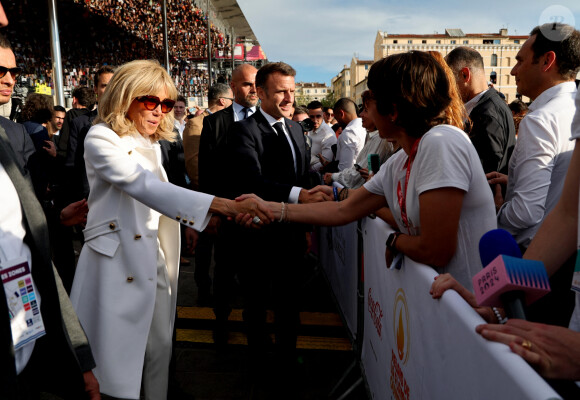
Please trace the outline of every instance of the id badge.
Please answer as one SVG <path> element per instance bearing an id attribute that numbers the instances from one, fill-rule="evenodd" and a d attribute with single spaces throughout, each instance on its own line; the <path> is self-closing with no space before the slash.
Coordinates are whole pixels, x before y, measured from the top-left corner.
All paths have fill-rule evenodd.
<path id="1" fill-rule="evenodd" d="M 27 344 L 32 342 L 45 335 L 45 329 L 40 310 L 39 300 L 35 286 L 33 282 L 30 270 L 30 266 L 25 258 L 4 261 L 0 266 L 0 277 L 2 281 L 7 302 L 11 326 L 14 348 L 18 349 Z"/>

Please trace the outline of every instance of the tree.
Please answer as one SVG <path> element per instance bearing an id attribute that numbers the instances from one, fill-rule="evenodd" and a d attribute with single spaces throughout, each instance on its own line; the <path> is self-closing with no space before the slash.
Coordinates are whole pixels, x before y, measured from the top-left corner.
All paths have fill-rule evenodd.
<path id="1" fill-rule="evenodd" d="M 321 100 L 321 104 L 322 103 L 324 107 L 333 107 L 337 100 L 335 97 L 335 96 L 334 92 L 329 92 L 325 98 Z"/>

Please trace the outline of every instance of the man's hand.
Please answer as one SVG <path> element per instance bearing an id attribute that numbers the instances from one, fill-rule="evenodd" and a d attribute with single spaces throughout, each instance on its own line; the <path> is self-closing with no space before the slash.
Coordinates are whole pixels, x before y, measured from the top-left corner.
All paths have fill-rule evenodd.
<path id="1" fill-rule="evenodd" d="M 45 140 L 45 146 L 43 146 L 43 148 L 51 157 L 55 158 L 57 153 L 56 149 L 56 145 L 53 142 L 49 140 Z"/>
<path id="2" fill-rule="evenodd" d="M 219 229 L 221 225 L 222 220 L 220 216 L 216 215 L 213 215 L 208 223 L 208 224 L 204 230 L 204 234 L 205 233 L 212 235 L 217 235 Z"/>
<path id="3" fill-rule="evenodd" d="M 508 345 L 512 351 L 523 358 L 542 376 L 549 379 L 557 379 L 576 380 L 580 379 L 580 333 L 558 326 L 541 324 L 517 319 L 509 319 L 505 325 L 480 325 L 476 327 L 476 331 L 488 340 L 499 342 Z"/>
<path id="4" fill-rule="evenodd" d="M 318 153 L 317 156 L 319 159 L 322 165 L 325 166 L 329 164 L 331 162 L 327 160 L 323 157 L 322 153 Z"/>
<path id="5" fill-rule="evenodd" d="M 499 184 L 503 186 L 507 186 L 508 182 L 508 176 L 504 174 L 502 174 L 498 172 L 491 172 L 486 174 L 486 178 L 488 179 L 488 183 L 491 185 Z"/>
<path id="6" fill-rule="evenodd" d="M 308 191 L 304 189 L 301 189 L 298 199 L 299 203 L 313 203 L 327 201 L 332 201 L 333 199 L 332 194 L 329 195 L 321 191 Z M 330 188 L 331 192 L 332 193 L 332 188 Z"/>
<path id="7" fill-rule="evenodd" d="M 193 253 L 196 247 L 199 237 L 199 233 L 192 228 L 188 227 L 186 227 L 184 234 L 185 237 L 186 247 L 189 253 Z"/>
<path id="8" fill-rule="evenodd" d="M 97 380 L 92 371 L 88 371 L 83 373 L 83 377 L 85 384 L 85 391 L 87 395 L 90 400 L 100 400 L 101 398 L 99 388 L 99 384 Z"/>
<path id="9" fill-rule="evenodd" d="M 87 220 L 88 206 L 86 199 L 81 200 L 70 204 L 61 211 L 60 216 L 60 223 L 65 226 L 72 226 L 80 224 L 85 225 Z"/>
<path id="10" fill-rule="evenodd" d="M 331 185 L 333 181 L 332 174 L 332 173 L 327 172 L 326 174 L 325 172 L 323 179 L 325 184 L 330 185 Z"/>
<path id="11" fill-rule="evenodd" d="M 370 178 L 369 172 L 367 168 L 362 168 L 358 170 L 358 171 L 362 178 L 366 181 L 368 181 Z"/>
<path id="12" fill-rule="evenodd" d="M 328 196 L 331 197 L 333 197 L 333 187 L 324 185 L 319 185 L 308 191 L 309 194 L 315 194 L 319 192 L 323 193 Z"/>

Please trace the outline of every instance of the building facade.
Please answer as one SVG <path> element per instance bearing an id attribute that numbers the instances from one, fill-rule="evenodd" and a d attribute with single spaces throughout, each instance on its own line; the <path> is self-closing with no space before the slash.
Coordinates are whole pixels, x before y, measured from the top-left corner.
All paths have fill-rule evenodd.
<path id="1" fill-rule="evenodd" d="M 351 88 L 350 68 L 345 64 L 343 68 L 336 76 L 332 78 L 331 83 L 332 89 L 336 100 L 345 97 L 351 98 L 350 90 Z"/>
<path id="2" fill-rule="evenodd" d="M 297 82 L 295 86 L 295 100 L 297 104 L 302 105 L 306 105 L 312 101 L 316 100 L 321 102 L 331 92 L 331 88 L 327 86 L 323 83 L 313 82 Z"/>
<path id="3" fill-rule="evenodd" d="M 374 61 L 378 60 L 392 54 L 403 53 L 411 50 L 426 51 L 439 51 L 444 56 L 456 47 L 467 46 L 476 50 L 482 55 L 486 74 L 488 82 L 492 83 L 495 89 L 504 94 L 508 103 L 516 99 L 517 89 L 514 77 L 509 74 L 516 62 L 516 55 L 528 36 L 518 36 L 508 35 L 508 29 L 500 29 L 499 33 L 482 33 L 466 34 L 460 29 L 446 29 L 444 34 L 417 35 L 413 34 L 390 34 L 378 30 L 375 41 L 374 50 Z M 529 101 L 525 97 L 523 101 Z"/>

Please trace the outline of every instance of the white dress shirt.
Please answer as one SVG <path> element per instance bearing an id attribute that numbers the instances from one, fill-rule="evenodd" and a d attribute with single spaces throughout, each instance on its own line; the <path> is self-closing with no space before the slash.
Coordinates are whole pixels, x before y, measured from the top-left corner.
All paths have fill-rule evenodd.
<path id="1" fill-rule="evenodd" d="M 557 203 L 562 191 L 565 177 L 575 143 L 571 140 L 571 125 L 576 109 L 574 102 L 576 87 L 574 82 L 566 82 L 547 89 L 530 105 L 529 112 L 520 123 L 518 139 L 509 163 L 508 183 L 505 202 L 497 213 L 498 227 L 509 231 L 521 246 L 527 247 L 545 217 Z"/>
<path id="2" fill-rule="evenodd" d="M 332 145 L 336 144 L 337 140 L 335 132 L 325 123 L 321 123 L 320 127 L 316 130 L 310 131 L 308 134 L 312 141 L 311 152 L 310 169 L 317 172 L 323 167 L 318 156 L 319 152 L 328 161 L 332 161 L 334 155 L 332 151 Z"/>
<path id="3" fill-rule="evenodd" d="M 480 93 L 475 96 L 467 102 L 464 105 L 465 108 L 468 116 L 471 112 L 475 107 L 481 98 L 489 89 L 486 89 Z"/>
<path id="4" fill-rule="evenodd" d="M 343 130 L 338 138 L 337 153 L 336 158 L 339 162 L 338 167 L 339 171 L 352 167 L 356 161 L 357 156 L 364 146 L 366 137 L 366 130 L 362 125 L 362 118 L 356 118 L 349 123 Z"/>
<path id="5" fill-rule="evenodd" d="M 243 110 L 245 107 L 239 104 L 234 101 L 232 104 L 233 109 L 234 113 L 234 118 L 235 122 L 244 120 L 246 116 Z M 256 109 L 255 105 L 254 107 L 250 107 L 248 108 L 247 117 L 251 116 L 256 110 Z"/>
<path id="6" fill-rule="evenodd" d="M 0 263 L 4 264 L 8 261 L 20 258 L 26 258 L 32 271 L 32 263 L 30 248 L 25 244 L 24 239 L 26 232 L 23 222 L 22 211 L 18 194 L 10 178 L 1 163 L 0 166 L 0 200 L 0 229 Z M 34 348 L 35 341 L 32 341 L 15 351 L 15 355 L 16 369 L 18 374 L 22 371 L 27 364 Z M 36 291 L 37 300 L 40 308 L 40 294 Z M 0 295 L 5 296 L 3 289 Z"/>
<path id="7" fill-rule="evenodd" d="M 174 125 L 175 129 L 177 129 L 181 137 L 183 137 L 183 132 L 186 124 L 186 120 L 184 119 L 182 122 L 176 119 L 174 119 Z"/>
<path id="8" fill-rule="evenodd" d="M 357 158 L 356 163 L 363 168 L 368 168 L 368 154 L 378 154 L 381 165 L 393 154 L 393 145 L 380 137 L 378 131 L 369 132 L 369 138 Z M 366 182 L 354 166 L 343 170 L 337 173 L 332 173 L 332 180 L 339 183 L 345 187 L 350 188 L 357 188 L 361 186 Z"/>
<path id="9" fill-rule="evenodd" d="M 260 108 L 260 111 L 272 128 L 273 131 L 277 134 L 275 128 L 273 127 L 275 123 L 280 122 L 282 123 L 283 130 L 285 134 L 287 140 L 291 149 L 294 162 L 294 171 L 297 171 L 296 159 L 296 155 L 294 147 L 285 123 L 283 117 L 277 120 L 273 117 L 268 114 Z M 298 203 L 299 195 L 302 188 L 293 186 L 289 194 L 288 203 L 292 203 L 294 204 Z"/>

